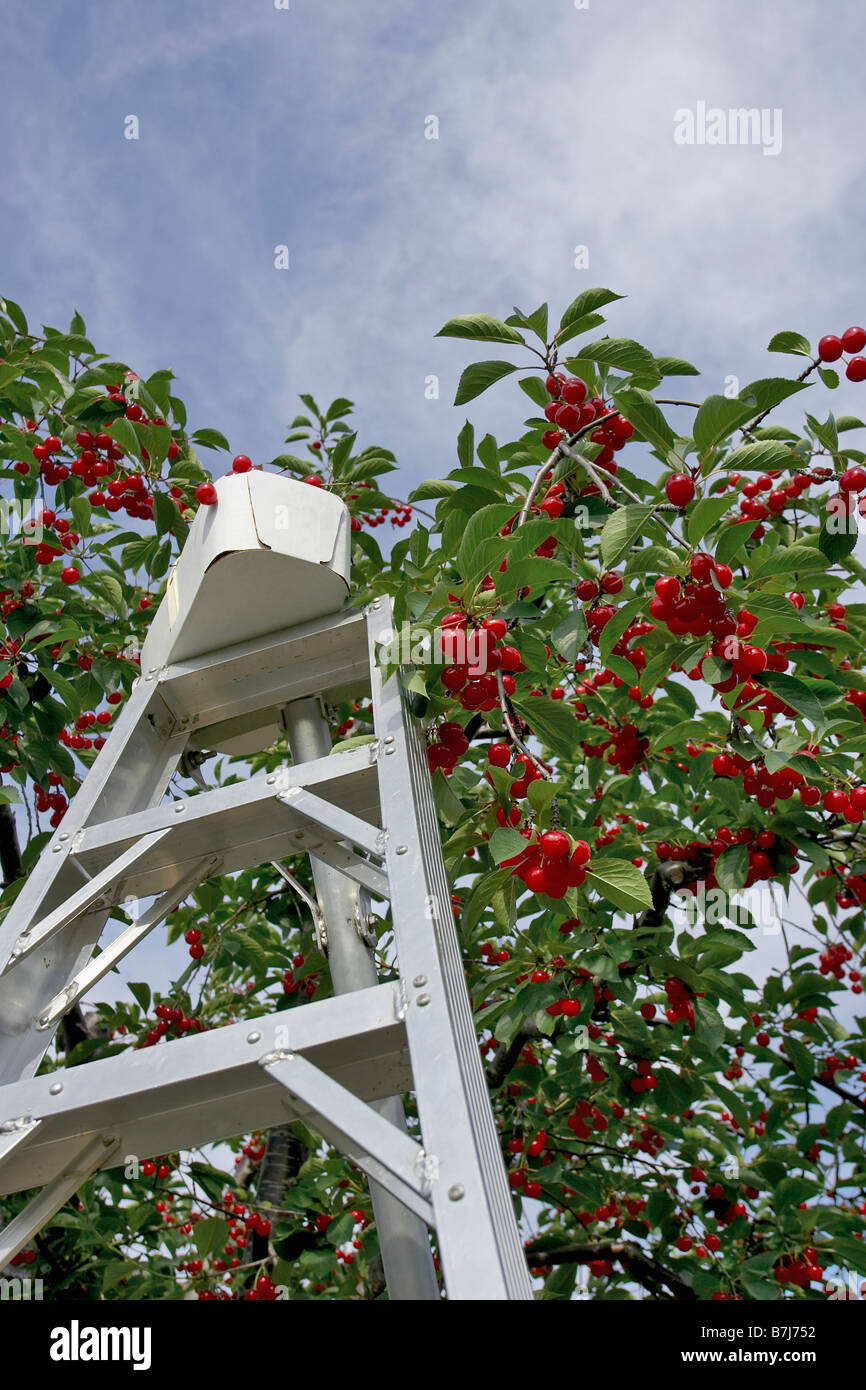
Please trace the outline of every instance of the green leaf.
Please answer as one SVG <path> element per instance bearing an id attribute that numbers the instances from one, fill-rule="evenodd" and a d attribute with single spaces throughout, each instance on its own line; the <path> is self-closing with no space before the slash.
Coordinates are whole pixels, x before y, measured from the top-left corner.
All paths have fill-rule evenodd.
<path id="1" fill-rule="evenodd" d="M 579 727 L 572 707 L 563 701 L 556 701 L 544 696 L 515 698 L 511 698 L 514 707 L 533 732 L 553 753 L 566 757 L 574 756 L 579 736 Z"/>
<path id="2" fill-rule="evenodd" d="M 550 400 L 543 381 L 536 376 L 523 378 L 517 383 L 520 387 L 539 408 L 543 410 Z"/>
<path id="3" fill-rule="evenodd" d="M 630 373 L 656 377 L 655 361 L 651 353 L 646 348 L 634 341 L 627 339 L 605 338 L 582 347 L 577 355 L 577 360 L 585 359 Z"/>
<path id="4" fill-rule="evenodd" d="M 613 905 L 626 911 L 636 913 L 652 907 L 652 899 L 649 886 L 642 873 L 628 861 L 612 858 L 605 858 L 593 862 L 595 866 L 587 874 L 586 883 Z"/>
<path id="5" fill-rule="evenodd" d="M 725 1034 L 725 1025 L 717 1010 L 704 999 L 696 998 L 694 1002 L 695 1018 L 695 1037 L 697 1041 L 706 1045 L 710 1050 L 715 1051 L 720 1047 L 724 1040 Z"/>
<path id="6" fill-rule="evenodd" d="M 212 450 L 230 451 L 230 446 L 228 441 L 220 431 L 210 428 L 203 428 L 194 432 L 191 437 L 193 442 L 199 446 Z"/>
<path id="7" fill-rule="evenodd" d="M 820 697 L 811 690 L 804 680 L 784 673 L 764 671 L 759 679 L 763 685 L 813 724 L 816 729 L 822 729 L 826 721 Z"/>
<path id="8" fill-rule="evenodd" d="M 430 479 L 423 482 L 410 493 L 408 501 L 417 501 L 448 497 L 459 490 L 459 486 L 456 482 L 444 479 Z"/>
<path id="9" fill-rule="evenodd" d="M 616 510 L 607 520 L 602 530 L 600 541 L 602 563 L 607 568 L 612 568 L 623 555 L 630 549 L 635 538 L 644 531 L 647 522 L 653 511 L 653 506 L 640 504 L 630 504 Z"/>
<path id="10" fill-rule="evenodd" d="M 717 562 L 729 564 L 740 551 L 745 547 L 754 528 L 751 522 L 738 522 L 725 527 L 721 532 L 715 545 L 715 558 Z"/>
<path id="11" fill-rule="evenodd" d="M 719 885 L 723 892 L 730 893 L 737 892 L 744 888 L 748 872 L 749 860 L 748 851 L 744 845 L 737 845 L 727 848 L 716 860 L 714 872 Z"/>
<path id="12" fill-rule="evenodd" d="M 490 541 L 495 545 L 505 544 L 504 538 L 498 538 L 497 533 L 513 514 L 514 509 L 510 504 L 494 503 L 475 512 L 466 525 L 456 558 L 457 568 L 465 581 L 471 583 L 483 577 L 488 571 L 490 560 L 480 553 L 484 542 Z"/>
<path id="13" fill-rule="evenodd" d="M 121 415 L 108 426 L 106 431 L 127 453 L 141 459 L 141 443 L 137 434 L 131 423 Z"/>
<path id="14" fill-rule="evenodd" d="M 799 455 L 782 442 L 768 440 L 744 445 L 731 452 L 724 461 L 726 467 L 742 471 L 755 470 L 762 472 L 775 469 L 783 469 L 795 466 L 799 467 L 802 461 Z"/>
<path id="15" fill-rule="evenodd" d="M 519 369 L 515 365 L 507 362 L 494 360 L 470 364 L 464 371 L 461 376 L 454 402 L 455 406 L 462 405 L 480 395 L 499 380 Z"/>
<path id="16" fill-rule="evenodd" d="M 708 397 L 702 404 L 696 414 L 693 424 L 692 434 L 700 455 L 706 455 L 723 439 L 739 426 L 744 423 L 756 413 L 752 406 L 738 399 L 716 394 Z"/>
<path id="17" fill-rule="evenodd" d="M 564 312 L 560 321 L 560 328 L 557 334 L 557 341 L 561 338 L 563 331 L 568 329 L 585 316 L 608 304 L 624 297 L 604 288 L 596 287 L 585 290 L 574 299 Z"/>
<path id="18" fill-rule="evenodd" d="M 804 1084 L 808 1084 L 814 1075 L 815 1065 L 814 1058 L 809 1050 L 797 1039 L 789 1035 L 785 1039 L 785 1055 L 792 1065 L 796 1074 Z"/>
<path id="19" fill-rule="evenodd" d="M 769 344 L 767 350 L 773 352 L 778 352 L 796 355 L 811 356 L 811 348 L 808 340 L 799 333 L 792 331 L 783 331 L 774 335 Z"/>
<path id="20" fill-rule="evenodd" d="M 830 565 L 838 563 L 852 553 L 856 547 L 858 535 L 857 523 L 853 517 L 830 515 L 824 521 L 817 538 L 817 544 L 822 554 Z"/>
<path id="21" fill-rule="evenodd" d="M 548 327 L 548 304 L 544 303 L 529 315 L 525 315 L 515 307 L 513 316 L 507 321 L 512 325 L 527 329 L 538 337 L 542 343 L 546 343 Z"/>
<path id="22" fill-rule="evenodd" d="M 520 854 L 528 848 L 528 841 L 514 829 L 506 828 L 498 828 L 492 834 L 489 843 L 490 852 L 496 864 L 501 865 L 504 860 L 511 859 Z"/>
<path id="23" fill-rule="evenodd" d="M 459 462 L 462 468 L 471 468 L 474 462 L 474 428 L 471 422 L 467 419 L 457 438 L 457 450 Z"/>
<path id="24" fill-rule="evenodd" d="M 151 991 L 149 985 L 144 982 L 129 982 L 128 988 L 139 1005 L 146 1013 L 149 1008 L 151 1000 Z"/>
<path id="25" fill-rule="evenodd" d="M 28 326 L 26 318 L 18 303 L 7 298 L 0 300 L 0 310 L 6 314 L 19 332 L 24 335 L 28 335 Z"/>
<path id="26" fill-rule="evenodd" d="M 444 336 L 478 341 L 507 342 L 525 344 L 523 336 L 514 329 L 492 316 L 485 314 L 468 314 L 458 316 L 448 321 L 435 336 Z"/>
<path id="27" fill-rule="evenodd" d="M 678 357 L 661 356 L 655 358 L 656 367 L 661 377 L 674 376 L 695 376 L 700 375 L 699 370 L 690 363 Z"/>
<path id="28" fill-rule="evenodd" d="M 614 393 L 614 400 L 617 408 L 635 428 L 639 437 L 647 441 L 664 455 L 674 446 L 675 436 L 662 411 L 650 393 L 639 387 Z"/>
<path id="29" fill-rule="evenodd" d="M 567 664 L 572 665 L 577 658 L 577 654 L 587 639 L 587 624 L 583 609 L 579 608 L 571 612 L 556 625 L 551 634 L 551 641 L 554 651 L 563 656 Z"/>
<path id="30" fill-rule="evenodd" d="M 730 510 L 731 500 L 728 494 L 703 497 L 691 507 L 687 514 L 687 532 L 689 544 L 696 547 L 706 534 L 716 525 L 723 515 Z"/>
<path id="31" fill-rule="evenodd" d="M 194 1224 L 192 1233 L 199 1255 L 203 1258 L 216 1254 L 225 1244 L 228 1239 L 228 1224 L 225 1219 L 215 1216 L 203 1218 Z"/>

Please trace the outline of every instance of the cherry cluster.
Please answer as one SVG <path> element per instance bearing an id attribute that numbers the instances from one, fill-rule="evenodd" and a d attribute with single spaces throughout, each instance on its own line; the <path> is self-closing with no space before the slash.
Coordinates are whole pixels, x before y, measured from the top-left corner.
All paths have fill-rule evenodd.
<path id="1" fill-rule="evenodd" d="M 851 354 L 846 366 L 846 377 L 853 382 L 859 382 L 866 379 L 866 358 L 858 355 L 866 344 L 866 330 L 858 326 L 854 326 L 847 329 L 841 336 L 827 335 L 821 338 L 818 343 L 818 356 L 823 363 L 831 363 L 839 360 L 844 353 Z"/>
<path id="2" fill-rule="evenodd" d="M 502 867 L 511 867 L 514 875 L 520 879 L 531 892 L 557 899 L 563 898 L 569 888 L 582 886 L 590 867 L 591 849 L 585 840 L 573 840 L 571 836 L 560 830 L 545 831 L 535 840 L 535 828 L 528 827 L 517 832 L 529 841 L 526 849 L 513 857 L 502 861 Z"/>
<path id="3" fill-rule="evenodd" d="M 199 1018 L 187 1016 L 182 1009 L 164 1004 L 156 1005 L 154 1012 L 158 1020 L 156 1027 L 148 1031 L 143 1039 L 136 1044 L 137 1048 L 154 1046 L 164 1037 L 168 1035 L 177 1038 L 187 1035 L 192 1031 L 201 1032 L 206 1031 L 206 1027 Z"/>
<path id="4" fill-rule="evenodd" d="M 546 381 L 547 394 L 552 398 L 544 411 L 546 418 L 556 427 L 544 433 L 542 443 L 550 450 L 555 449 L 565 437 L 590 424 L 594 420 L 611 413 L 601 396 L 587 401 L 588 388 L 581 379 L 558 372 L 549 374 Z M 617 471 L 614 456 L 634 434 L 634 426 L 620 415 L 613 415 L 589 435 L 590 440 L 602 447 L 594 462 L 612 474 Z"/>

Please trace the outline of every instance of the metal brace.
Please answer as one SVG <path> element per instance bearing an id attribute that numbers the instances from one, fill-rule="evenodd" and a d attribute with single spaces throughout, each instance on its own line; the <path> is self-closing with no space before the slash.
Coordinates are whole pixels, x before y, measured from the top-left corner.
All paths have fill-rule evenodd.
<path id="1" fill-rule="evenodd" d="M 326 956 L 328 944 L 327 924 L 324 914 L 320 905 L 293 876 L 289 871 L 276 861 L 271 861 L 272 866 L 302 899 L 307 904 L 312 916 L 317 946 Z"/>

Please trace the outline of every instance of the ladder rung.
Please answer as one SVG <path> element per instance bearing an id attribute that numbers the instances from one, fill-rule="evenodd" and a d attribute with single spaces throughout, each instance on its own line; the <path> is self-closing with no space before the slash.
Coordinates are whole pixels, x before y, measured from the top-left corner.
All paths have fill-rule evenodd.
<path id="1" fill-rule="evenodd" d="M 404 1021 L 397 1017 L 397 985 L 388 983 L 308 1004 L 136 1050 L 0 1087 L 0 1117 L 31 1116 L 42 1123 L 27 1144 L 10 1153 L 0 1173 L 0 1192 L 15 1192 L 49 1181 L 70 1162 L 82 1140 L 107 1130 L 120 1137 L 123 1154 L 148 1155 L 195 1147 L 286 1121 L 286 1093 L 260 1066 L 260 1059 L 279 1049 L 299 1052 L 362 1100 L 379 1100 L 412 1088 Z M 309 1118 L 306 1104 L 298 1106 L 298 1118 Z"/>

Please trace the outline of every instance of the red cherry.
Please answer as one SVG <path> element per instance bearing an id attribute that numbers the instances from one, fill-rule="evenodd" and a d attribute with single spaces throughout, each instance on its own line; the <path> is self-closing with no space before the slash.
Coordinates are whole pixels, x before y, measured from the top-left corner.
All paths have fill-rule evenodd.
<path id="1" fill-rule="evenodd" d="M 313 486 L 322 487 L 323 485 L 322 479 L 317 475 L 311 474 L 306 476 L 302 479 L 303 483 Z"/>
<path id="2" fill-rule="evenodd" d="M 673 576 L 663 576 L 655 581 L 654 589 L 657 596 L 663 604 L 668 605 L 672 604 L 679 598 L 681 590 L 680 580 Z"/>
<path id="3" fill-rule="evenodd" d="M 696 489 L 693 480 L 687 474 L 675 473 L 665 482 L 665 491 L 669 501 L 676 507 L 681 509 L 687 506 L 694 498 Z"/>
<path id="4" fill-rule="evenodd" d="M 70 566 L 62 569 L 60 578 L 67 585 L 73 585 L 79 582 L 81 575 L 80 570 L 75 566 Z"/>
<path id="5" fill-rule="evenodd" d="M 491 745 L 488 751 L 488 759 L 491 765 L 501 768 L 506 768 L 510 762 L 511 756 L 511 749 L 507 744 L 501 743 Z"/>
<path id="6" fill-rule="evenodd" d="M 542 437 L 542 442 L 545 448 L 552 450 L 556 448 L 564 437 L 563 432 L 558 430 L 552 430 L 544 433 Z"/>
<path id="7" fill-rule="evenodd" d="M 825 362 L 832 362 L 837 360 L 842 355 L 843 349 L 843 342 L 837 337 L 832 335 L 828 335 L 821 338 L 818 344 L 818 355 L 821 360 Z"/>
<path id="8" fill-rule="evenodd" d="M 715 564 L 715 576 L 721 588 L 725 589 L 729 587 L 733 578 L 733 573 L 730 567 L 725 564 Z"/>
<path id="9" fill-rule="evenodd" d="M 856 326 L 848 328 L 842 335 L 841 340 L 843 350 L 848 353 L 859 353 L 866 344 L 866 329 Z"/>
<path id="10" fill-rule="evenodd" d="M 565 382 L 561 390 L 561 399 L 571 405 L 582 405 L 586 398 L 587 394 L 587 388 L 584 382 L 578 378 L 571 378 Z"/>
<path id="11" fill-rule="evenodd" d="M 543 833 L 539 841 L 543 857 L 552 861 L 563 861 L 568 857 L 571 851 L 570 837 L 562 831 L 552 830 Z"/>
<path id="12" fill-rule="evenodd" d="M 203 482 L 197 486 L 195 494 L 198 501 L 201 505 L 210 506 L 217 504 L 217 493 L 213 484 L 208 482 Z M 109 485 L 109 490 L 111 489 L 111 485 Z"/>
<path id="13" fill-rule="evenodd" d="M 866 490 L 866 470 L 858 466 L 847 469 L 838 480 L 841 491 L 849 493 L 858 493 Z"/>
<path id="14" fill-rule="evenodd" d="M 312 441 L 312 448 L 317 451 L 321 450 L 322 446 L 321 441 Z"/>
<path id="15" fill-rule="evenodd" d="M 252 463 L 249 457 L 243 454 L 234 457 L 232 464 L 233 473 L 243 473 L 252 470 Z"/>
<path id="16" fill-rule="evenodd" d="M 756 1034 L 755 1040 L 758 1046 L 765 1048 L 769 1046 L 770 1040 L 769 1033 L 762 1031 Z"/>
<path id="17" fill-rule="evenodd" d="M 554 418 L 556 425 L 567 433 L 572 433 L 580 427 L 581 421 L 581 412 L 578 405 L 568 404 L 558 405 Z"/>

